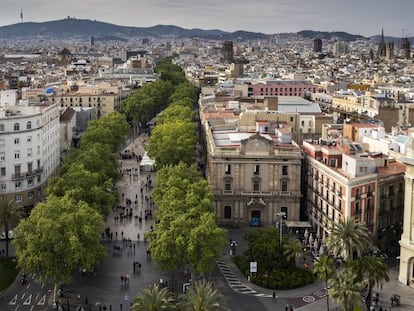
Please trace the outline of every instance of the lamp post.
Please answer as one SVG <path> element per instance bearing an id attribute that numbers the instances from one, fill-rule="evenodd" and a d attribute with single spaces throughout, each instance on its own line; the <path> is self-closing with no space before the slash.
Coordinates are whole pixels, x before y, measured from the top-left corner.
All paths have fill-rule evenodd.
<path id="1" fill-rule="evenodd" d="M 278 212 L 277 214 L 280 218 L 279 226 L 280 232 L 280 247 L 282 247 L 282 243 L 283 231 L 283 217 L 286 217 L 286 213 L 284 212 Z"/>

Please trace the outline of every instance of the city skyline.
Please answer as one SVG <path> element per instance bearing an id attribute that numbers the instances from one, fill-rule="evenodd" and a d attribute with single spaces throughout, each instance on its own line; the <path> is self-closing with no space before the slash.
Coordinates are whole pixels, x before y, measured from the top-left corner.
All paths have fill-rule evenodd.
<path id="1" fill-rule="evenodd" d="M 411 12 L 414 7 L 414 0 L 398 0 L 393 2 L 388 0 L 369 0 L 359 1 L 355 0 L 341 1 L 315 0 L 311 1 L 303 0 L 262 0 L 258 2 L 247 0 L 230 1 L 224 2 L 217 0 L 204 1 L 196 0 L 177 0 L 173 2 L 165 0 L 142 0 L 138 2 L 131 0 L 123 0 L 117 3 L 110 0 L 91 0 L 87 1 L 73 0 L 69 2 L 55 2 L 48 0 L 28 1 L 2 0 L 2 9 L 0 13 L 0 26 L 15 24 L 21 21 L 20 11 L 23 10 L 23 22 L 42 22 L 62 19 L 69 16 L 73 18 L 97 20 L 123 26 L 148 27 L 161 24 L 179 26 L 185 28 L 218 29 L 231 32 L 239 30 L 258 32 L 269 34 L 289 32 L 297 32 L 303 30 L 328 31 L 342 31 L 358 35 L 371 36 L 380 34 L 382 28 L 386 36 L 414 36 L 414 26 L 412 22 Z"/>

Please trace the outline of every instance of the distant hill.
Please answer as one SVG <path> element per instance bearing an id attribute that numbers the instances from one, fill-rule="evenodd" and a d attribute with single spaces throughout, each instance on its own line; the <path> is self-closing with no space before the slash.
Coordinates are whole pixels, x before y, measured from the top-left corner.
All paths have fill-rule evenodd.
<path id="1" fill-rule="evenodd" d="M 96 38 L 114 38 L 114 40 L 127 40 L 134 37 L 139 38 L 201 38 L 221 40 L 245 40 L 266 39 L 277 35 L 278 34 L 270 35 L 262 33 L 244 31 L 228 32 L 217 29 L 205 30 L 197 28 L 189 29 L 171 25 L 158 25 L 150 27 L 139 27 L 121 26 L 94 20 L 78 19 L 69 17 L 61 20 L 42 22 L 38 23 L 32 22 L 19 23 L 0 27 L 0 39 L 6 39 L 61 38 L 88 38 L 93 35 Z M 370 39 L 359 35 L 355 35 L 344 32 L 325 32 L 308 30 L 304 30 L 297 33 L 283 34 L 288 36 L 293 35 L 300 36 L 307 39 L 311 39 L 318 38 L 326 40 L 331 40 L 335 38 L 342 41 L 354 41 L 360 39 Z M 376 36 L 370 38 L 375 40 Z"/>
<path id="2" fill-rule="evenodd" d="M 366 39 L 364 40 L 368 39 L 360 35 L 355 35 L 344 32 L 325 32 L 308 30 L 304 30 L 297 33 L 297 35 L 298 35 L 308 39 L 319 38 L 325 40 L 332 40 L 336 38 L 341 41 L 347 41 L 345 42 L 355 41 L 361 39 Z"/>
<path id="3" fill-rule="evenodd" d="M 55 38 L 73 37 L 86 38 L 90 36 L 101 37 L 106 37 L 110 36 L 127 39 L 133 37 L 152 37 L 191 38 L 195 37 L 216 39 L 243 40 L 256 39 L 269 37 L 266 34 L 243 31 L 232 32 L 227 32 L 216 29 L 211 30 L 195 29 L 187 29 L 170 25 L 158 25 L 150 27 L 136 27 L 120 26 L 104 22 L 71 18 L 65 19 L 38 23 L 28 22 L 4 26 L 0 27 L 0 38 L 4 39 L 44 37 Z"/>

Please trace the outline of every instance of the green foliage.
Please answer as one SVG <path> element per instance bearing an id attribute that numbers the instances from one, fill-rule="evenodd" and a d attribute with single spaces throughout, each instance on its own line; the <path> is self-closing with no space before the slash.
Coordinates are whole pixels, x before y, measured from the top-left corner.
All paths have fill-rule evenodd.
<path id="1" fill-rule="evenodd" d="M 93 144 L 98 143 L 107 145 L 110 151 L 114 153 L 118 151 L 125 139 L 125 135 L 128 133 L 129 126 L 124 115 L 119 113 L 114 112 L 108 115 L 101 117 L 100 119 L 89 122 L 87 130 L 84 133 L 81 139 L 80 144 L 81 150 L 89 149 Z"/>
<path id="2" fill-rule="evenodd" d="M 294 266 L 288 258 L 284 256 L 283 251 L 289 249 L 288 254 L 290 258 L 295 258 L 289 246 L 283 249 L 280 246 L 280 231 L 272 226 L 267 228 L 256 228 L 249 231 L 246 238 L 249 243 L 248 250 L 241 256 L 235 257 L 235 262 L 244 275 L 249 275 L 249 263 L 253 261 L 257 262 L 258 272 L 253 275 L 251 281 L 258 285 L 266 288 L 279 289 L 287 289 L 299 287 L 313 282 L 314 278 L 312 272 L 306 269 L 301 269 Z M 290 237 L 286 237 L 281 244 L 290 243 Z"/>
<path id="3" fill-rule="evenodd" d="M 162 114 L 158 115 L 157 120 L 157 124 L 161 124 L 171 122 L 181 121 L 192 122 L 195 118 L 195 114 L 194 110 L 189 107 L 178 105 L 170 105 Z"/>
<path id="4" fill-rule="evenodd" d="M 48 188 L 48 193 L 61 197 L 65 195 L 69 196 L 77 201 L 83 201 L 88 203 L 92 207 L 104 216 L 108 215 L 110 208 L 116 205 L 118 198 L 116 191 L 112 191 L 113 185 L 112 180 L 102 180 L 99 173 L 93 173 L 87 170 L 82 163 L 77 162 L 72 164 L 66 173 L 61 177 L 52 180 Z"/>
<path id="5" fill-rule="evenodd" d="M 158 63 L 156 69 L 155 67 L 155 72 L 161 75 L 161 80 L 170 82 L 174 85 L 177 85 L 181 83 L 186 81 L 184 74 L 180 66 L 171 63 L 171 59 L 166 59 L 162 60 Z"/>
<path id="6" fill-rule="evenodd" d="M 348 219 L 344 221 L 340 219 L 339 222 L 335 222 L 328 237 L 327 242 L 328 248 L 333 251 L 335 256 L 343 256 L 345 260 L 353 259 L 353 253 L 356 252 L 358 258 L 367 253 L 369 247 L 372 243 L 367 227 L 364 224 L 355 222 L 355 219 Z"/>
<path id="7" fill-rule="evenodd" d="M 313 270 L 314 274 L 321 280 L 325 283 L 325 288 L 328 288 L 328 283 L 331 278 L 335 276 L 336 269 L 335 271 L 334 266 L 334 260 L 325 255 L 318 260 L 315 260 Z M 329 311 L 329 292 L 327 292 L 327 296 L 326 300 L 327 306 L 327 311 Z"/>
<path id="8" fill-rule="evenodd" d="M 14 281 L 19 271 L 14 257 L 0 257 L 0 292 L 1 292 L 9 287 Z"/>
<path id="9" fill-rule="evenodd" d="M 353 311 L 353 306 L 358 304 L 361 300 L 361 294 L 363 287 L 362 282 L 358 278 L 356 274 L 352 272 L 352 270 L 346 268 L 334 278 L 332 279 L 330 288 L 328 291 L 331 298 L 341 304 L 345 311 Z"/>
<path id="10" fill-rule="evenodd" d="M 181 161 L 190 164 L 194 162 L 195 152 L 195 143 L 198 141 L 195 133 L 195 125 L 193 122 L 179 121 L 174 122 L 170 122 L 157 125 L 152 132 L 152 135 L 148 142 L 147 148 L 149 156 L 155 160 L 157 167 L 161 167 L 170 164 L 177 164 Z"/>
<path id="11" fill-rule="evenodd" d="M 0 202 L 0 229 L 4 229 L 5 235 L 5 249 L 6 247 L 5 254 L 7 258 L 9 254 L 9 243 L 10 239 L 9 234 L 9 230 L 13 229 L 25 215 L 23 207 L 16 205 L 13 200 L 9 200 L 1 199 Z"/>
<path id="12" fill-rule="evenodd" d="M 170 102 L 174 102 L 187 98 L 193 101 L 193 105 L 195 104 L 197 99 L 197 95 L 195 87 L 190 84 L 188 81 L 181 83 L 176 87 L 174 91 L 170 97 Z"/>
<path id="13" fill-rule="evenodd" d="M 195 166 L 188 166 L 182 162 L 175 166 L 170 165 L 162 168 L 157 175 L 156 186 L 152 193 L 154 201 L 158 207 L 156 217 L 158 222 L 155 231 L 150 234 L 150 246 L 153 258 L 157 261 L 162 270 L 168 270 L 180 267 L 186 267 L 192 272 L 204 275 L 210 272 L 214 267 L 214 260 L 220 258 L 222 248 L 225 242 L 225 231 L 216 225 L 214 213 L 212 207 L 212 194 L 208 183 L 197 170 Z"/>
<path id="14" fill-rule="evenodd" d="M 225 305 L 225 301 L 223 296 L 216 290 L 215 290 L 210 282 L 204 280 L 200 280 L 192 284 L 189 289 L 187 294 L 181 295 L 179 301 L 178 305 L 180 310 L 197 311 L 225 311 L 229 309 Z"/>
<path id="15" fill-rule="evenodd" d="M 81 268 L 90 270 L 106 256 L 106 249 L 100 242 L 100 237 L 104 224 L 102 216 L 83 201 L 77 202 L 68 196 L 60 197 L 49 195 L 47 202 L 38 204 L 32 211 L 29 217 L 21 222 L 16 228 L 13 243 L 16 247 L 16 254 L 19 266 L 30 273 L 36 273 L 38 278 L 42 281 L 50 279 L 57 283 L 70 281 L 74 272 Z"/>
<path id="16" fill-rule="evenodd" d="M 156 285 L 155 285 L 143 290 L 141 294 L 140 294 L 133 300 L 132 305 L 132 311 L 142 311 L 175 310 L 175 305 L 173 299 L 172 293 L 166 288 L 160 288 Z"/>

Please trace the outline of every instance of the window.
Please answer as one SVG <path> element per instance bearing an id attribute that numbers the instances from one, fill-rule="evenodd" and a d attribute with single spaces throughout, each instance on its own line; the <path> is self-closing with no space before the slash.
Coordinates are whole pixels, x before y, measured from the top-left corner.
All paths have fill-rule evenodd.
<path id="1" fill-rule="evenodd" d="M 225 191 L 231 191 L 232 189 L 232 184 L 231 180 L 225 180 L 224 187 Z"/>
<path id="2" fill-rule="evenodd" d="M 301 122 L 301 126 L 304 126 L 305 125 L 305 121 L 302 120 Z"/>
<path id="3" fill-rule="evenodd" d="M 256 192 L 260 192 L 260 180 L 256 179 L 254 180 L 253 181 L 253 191 Z"/>
<path id="4" fill-rule="evenodd" d="M 14 131 L 19 131 L 20 130 L 20 126 L 19 123 L 14 123 Z"/>
<path id="5" fill-rule="evenodd" d="M 5 161 L 5 154 L 6 153 L 2 152 L 0 154 L 0 161 Z"/>
<path id="6" fill-rule="evenodd" d="M 259 175 L 260 173 L 260 165 L 255 165 L 254 168 L 254 175 Z"/>
<path id="7" fill-rule="evenodd" d="M 31 157 L 32 155 L 32 148 L 28 148 L 27 151 L 27 157 Z"/>
<path id="8" fill-rule="evenodd" d="M 225 206 L 224 207 L 224 218 L 227 219 L 231 219 L 232 215 L 231 211 L 232 207 L 227 205 Z"/>
<path id="9" fill-rule="evenodd" d="M 31 121 L 28 121 L 26 125 L 26 129 L 29 130 L 31 129 L 32 125 Z"/>
<path id="10" fill-rule="evenodd" d="M 19 144 L 20 143 L 20 139 L 19 138 L 15 138 L 14 140 L 14 144 Z"/>
<path id="11" fill-rule="evenodd" d="M 1 176 L 5 176 L 6 174 L 6 167 L 1 167 L 0 170 L 0 174 Z"/>
<path id="12" fill-rule="evenodd" d="M 288 166 L 284 166 L 286 165 L 282 166 L 282 174 L 283 176 L 287 176 L 288 174 Z"/>
<path id="13" fill-rule="evenodd" d="M 281 182 L 281 191 L 288 191 L 288 181 L 284 180 Z"/>
<path id="14" fill-rule="evenodd" d="M 226 164 L 225 167 L 225 174 L 231 174 L 231 165 L 230 164 Z"/>
<path id="15" fill-rule="evenodd" d="M 283 219 L 287 219 L 288 217 L 288 208 L 286 207 L 281 207 L 281 213 L 284 213 L 283 218 Z"/>
<path id="16" fill-rule="evenodd" d="M 0 186 L 1 190 L 6 190 L 6 184 L 1 184 Z"/>
<path id="17" fill-rule="evenodd" d="M 15 159 L 20 159 L 20 152 L 19 151 L 15 151 L 14 156 Z"/>
<path id="18" fill-rule="evenodd" d="M 34 194 L 33 191 L 29 191 L 31 192 L 28 192 L 28 199 L 30 199 L 30 200 L 34 198 Z"/>
<path id="19" fill-rule="evenodd" d="M 3 132 L 4 132 L 4 124 L 0 124 L 0 131 Z"/>
<path id="20" fill-rule="evenodd" d="M 358 215 L 359 215 L 361 211 L 360 210 L 360 204 L 361 203 L 357 202 L 355 204 L 355 214 Z"/>
<path id="21" fill-rule="evenodd" d="M 4 139 L 0 139 L 0 146 L 4 146 L 5 144 L 5 140 Z"/>
<path id="22" fill-rule="evenodd" d="M 34 183 L 33 180 L 34 179 L 29 179 L 28 182 L 28 187 L 32 187 Z"/>
<path id="23" fill-rule="evenodd" d="M 22 200 L 22 195 L 21 194 L 17 194 L 15 197 L 15 201 L 17 202 L 21 202 Z"/>
<path id="24" fill-rule="evenodd" d="M 30 136 L 27 137 L 27 142 L 30 143 L 32 139 L 32 137 Z"/>
<path id="25" fill-rule="evenodd" d="M 21 187 L 21 182 L 19 181 L 20 182 L 15 182 L 15 189 L 20 189 Z"/>

